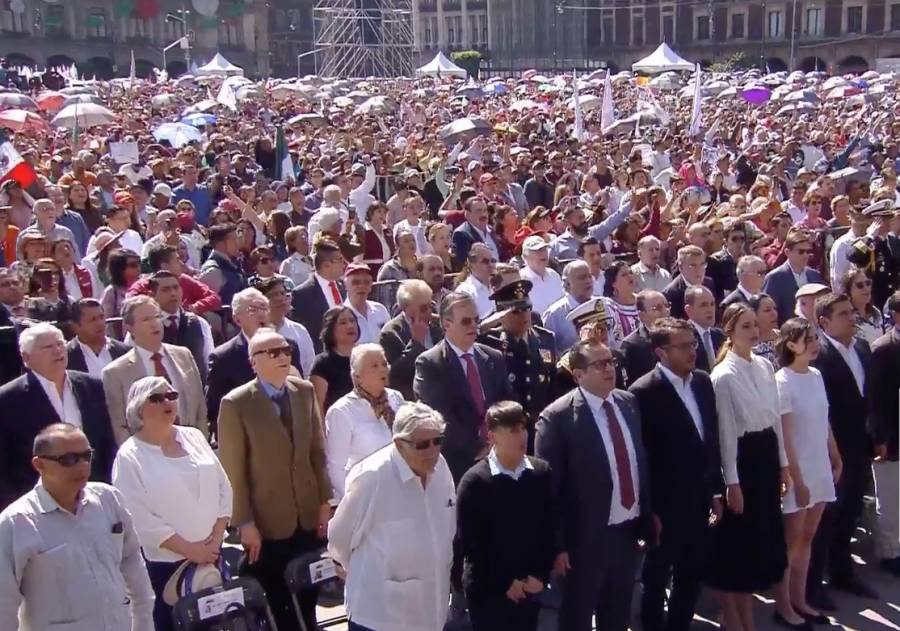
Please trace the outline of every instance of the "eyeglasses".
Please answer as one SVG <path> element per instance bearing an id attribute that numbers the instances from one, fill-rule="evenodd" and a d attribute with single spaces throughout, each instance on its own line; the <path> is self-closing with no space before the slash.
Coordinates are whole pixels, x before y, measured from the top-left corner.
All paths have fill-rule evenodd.
<path id="1" fill-rule="evenodd" d="M 868 288 L 872 286 L 872 280 L 866 279 L 861 281 L 857 281 L 853 283 L 853 287 L 857 289 L 861 289 Z"/>
<path id="2" fill-rule="evenodd" d="M 653 306 L 647 307 L 647 311 L 656 312 L 660 312 L 669 311 L 671 307 L 670 303 L 666 302 L 667 303 L 663 303 Z"/>
<path id="3" fill-rule="evenodd" d="M 82 452 L 70 452 L 59 455 L 38 455 L 39 458 L 56 462 L 62 466 L 67 468 L 75 466 L 82 460 L 87 463 L 91 463 L 93 458 L 94 452 L 93 448 Z"/>
<path id="4" fill-rule="evenodd" d="M 426 439 L 417 441 L 413 441 L 405 438 L 401 438 L 402 441 L 410 445 L 415 449 L 419 451 L 423 451 L 433 446 L 438 448 L 442 445 L 444 438 L 443 434 L 430 439 Z"/>
<path id="5" fill-rule="evenodd" d="M 587 364 L 586 368 L 588 369 L 593 367 L 597 367 L 601 370 L 605 370 L 611 368 L 615 368 L 618 364 L 615 358 L 611 357 L 596 360 Z"/>
<path id="6" fill-rule="evenodd" d="M 155 393 L 148 396 L 147 399 L 149 401 L 156 404 L 160 404 L 166 401 L 172 402 L 177 401 L 179 397 L 179 393 L 176 391 L 170 391 L 163 393 Z"/>
<path id="7" fill-rule="evenodd" d="M 478 263 L 483 264 L 495 264 L 497 263 L 497 259 L 493 258 L 482 258 L 478 260 Z"/>
<path id="8" fill-rule="evenodd" d="M 746 241 L 746 237 L 742 235 L 734 235 L 730 237 L 729 236 L 729 240 L 733 242 L 742 242 Z"/>
<path id="9" fill-rule="evenodd" d="M 277 347 L 274 348 L 259 350 L 253 353 L 254 357 L 255 356 L 265 353 L 272 359 L 276 359 L 281 355 L 288 356 L 288 357 L 292 355 L 292 348 L 288 345 Z"/>
<path id="10" fill-rule="evenodd" d="M 481 320 L 477 317 L 462 317 L 459 321 L 460 325 L 464 327 L 477 326 Z"/>
<path id="11" fill-rule="evenodd" d="M 268 305 L 264 306 L 256 305 L 250 305 L 244 308 L 244 312 L 251 314 L 267 313 L 271 310 Z"/>
<path id="12" fill-rule="evenodd" d="M 691 350 L 696 351 L 698 347 L 698 344 L 696 340 L 692 341 L 686 342 L 679 344 L 672 344 L 662 347 L 666 350 L 674 349 L 682 351 Z"/>

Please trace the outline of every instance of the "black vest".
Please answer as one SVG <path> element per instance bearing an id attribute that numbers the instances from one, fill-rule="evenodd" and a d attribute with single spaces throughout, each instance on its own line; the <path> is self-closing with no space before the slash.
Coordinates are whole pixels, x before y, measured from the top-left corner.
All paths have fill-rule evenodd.
<path id="1" fill-rule="evenodd" d="M 212 251 L 207 259 L 201 267 L 201 270 L 212 268 L 220 269 L 223 279 L 223 284 L 219 291 L 223 305 L 229 305 L 234 295 L 246 287 L 246 280 L 242 271 L 238 265 L 227 257 L 216 251 Z"/>
<path id="2" fill-rule="evenodd" d="M 202 329 L 198 317 L 193 314 L 181 311 L 176 333 L 170 325 L 168 319 L 164 321 L 164 343 L 170 344 L 186 348 L 191 352 L 199 371 L 202 382 L 206 383 L 208 368 L 204 353 L 204 341 Z"/>

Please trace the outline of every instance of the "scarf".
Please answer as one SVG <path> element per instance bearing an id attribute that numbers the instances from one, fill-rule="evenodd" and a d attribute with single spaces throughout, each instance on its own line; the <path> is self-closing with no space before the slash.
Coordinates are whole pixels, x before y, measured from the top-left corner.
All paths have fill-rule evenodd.
<path id="1" fill-rule="evenodd" d="M 388 427 L 392 429 L 395 414 L 389 403 L 386 390 L 385 389 L 379 397 L 375 397 L 357 385 L 354 390 L 358 396 L 370 404 L 375 414 L 376 418 L 384 419 Z"/>

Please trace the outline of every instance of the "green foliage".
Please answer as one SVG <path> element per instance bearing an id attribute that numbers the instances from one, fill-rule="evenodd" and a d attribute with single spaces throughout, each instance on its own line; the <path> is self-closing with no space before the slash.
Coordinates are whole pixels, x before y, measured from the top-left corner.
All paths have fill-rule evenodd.
<path id="1" fill-rule="evenodd" d="M 466 71 L 472 77 L 477 78 L 479 74 L 479 70 L 482 57 L 481 53 L 476 50 L 466 50 L 451 53 L 451 60 Z"/>
<path id="2" fill-rule="evenodd" d="M 732 54 L 723 60 L 718 61 L 710 65 L 708 70 L 712 72 L 722 72 L 726 73 L 735 71 L 748 69 L 752 67 L 752 63 L 749 61 L 744 52 L 739 51 Z"/>

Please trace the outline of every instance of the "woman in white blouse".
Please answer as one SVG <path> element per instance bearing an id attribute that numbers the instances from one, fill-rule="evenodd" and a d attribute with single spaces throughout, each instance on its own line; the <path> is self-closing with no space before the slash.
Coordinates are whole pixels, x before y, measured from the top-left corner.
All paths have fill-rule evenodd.
<path id="1" fill-rule="evenodd" d="M 719 592 L 726 629 L 753 630 L 753 593 L 770 588 L 781 580 L 787 567 L 787 556 L 781 509 L 781 498 L 784 488 L 790 485 L 787 456 L 784 448 L 778 394 L 773 367 L 768 360 L 752 354 L 751 349 L 759 341 L 759 330 L 756 314 L 748 304 L 735 304 L 728 307 L 723 316 L 723 328 L 727 338 L 718 362 L 711 374 L 718 412 L 721 460 L 726 484 L 727 511 L 714 531 L 714 548 L 707 582 Z"/>
<path id="2" fill-rule="evenodd" d="M 113 483 L 120 491 L 133 518 L 155 594 L 154 619 L 157 631 L 173 630 L 171 604 L 164 601 L 163 590 L 167 581 L 185 559 L 200 564 L 216 562 L 232 510 L 232 489 L 224 470 L 202 433 L 196 428 L 176 425 L 178 392 L 162 377 L 142 377 L 129 390 L 126 418 L 133 435 L 120 448 L 113 465 Z"/>
<path id="3" fill-rule="evenodd" d="M 354 347 L 350 356 L 351 378 L 354 386 L 353 390 L 339 399 L 328 409 L 325 419 L 327 467 L 336 500 L 344 496 L 346 474 L 357 462 L 391 442 L 391 429 L 396 411 L 404 401 L 401 392 L 387 388 L 389 367 L 382 347 L 378 344 L 368 343 Z"/>

